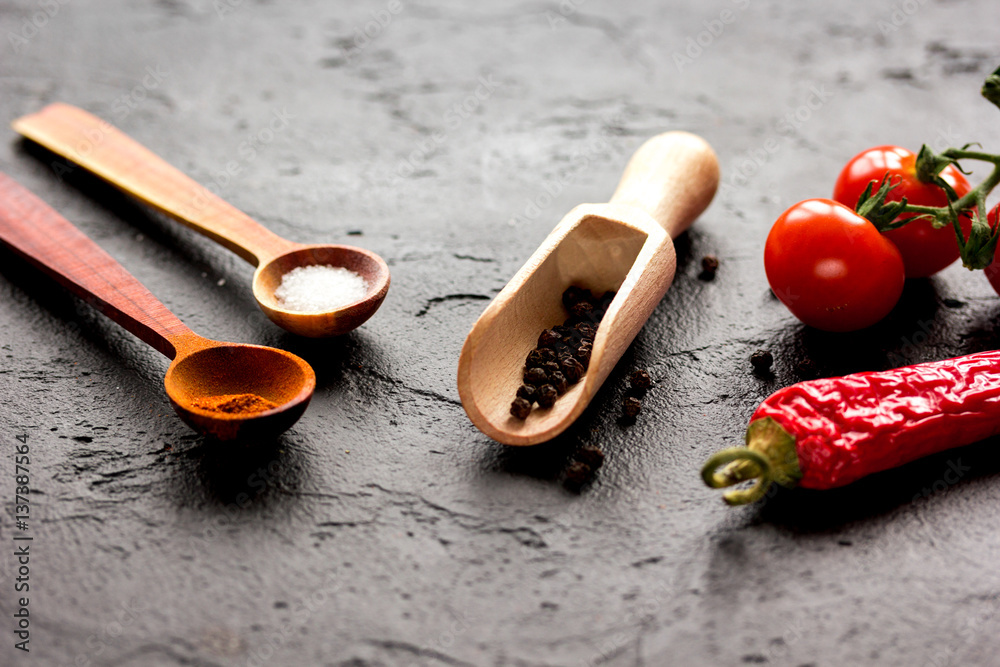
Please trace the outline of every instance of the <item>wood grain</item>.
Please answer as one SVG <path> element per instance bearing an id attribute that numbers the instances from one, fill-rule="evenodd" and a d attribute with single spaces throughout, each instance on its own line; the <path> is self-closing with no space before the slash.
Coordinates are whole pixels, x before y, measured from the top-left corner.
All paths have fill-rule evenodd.
<path id="1" fill-rule="evenodd" d="M 165 390 L 177 414 L 197 431 L 224 440 L 275 436 L 290 427 L 304 412 L 315 388 L 315 373 L 305 361 L 290 353 L 269 347 L 213 341 L 193 333 L 136 279 L 88 237 L 10 177 L 0 173 L 0 240 L 14 251 L 113 320 L 172 360 L 164 379 Z M 198 400 L 206 396 L 252 393 L 265 398 L 279 406 L 270 410 L 247 414 L 230 414 L 201 408 Z"/>
<path id="2" fill-rule="evenodd" d="M 18 254 L 126 329 L 171 359 L 176 356 L 179 347 L 189 348 L 198 337 L 116 261 L 79 230 L 29 191 L 5 174 L 0 173 L 0 239 Z"/>
<path id="3" fill-rule="evenodd" d="M 458 366 L 458 389 L 465 410 L 475 425 L 494 440 L 510 445 L 532 445 L 549 440 L 565 430 L 582 413 L 671 284 L 677 264 L 672 238 L 685 231 L 710 202 L 718 185 L 718 164 L 714 152 L 702 138 L 683 132 L 670 132 L 651 138 L 634 154 L 610 203 L 580 205 L 567 214 L 475 323 L 463 346 Z M 580 285 L 598 293 L 614 289 L 617 293 L 598 329 L 587 374 L 549 409 L 536 409 L 523 421 L 509 415 L 510 404 L 521 381 L 525 356 L 535 346 L 539 333 L 565 319 L 561 293 L 570 285 Z"/>
<path id="4" fill-rule="evenodd" d="M 390 284 L 390 271 L 384 260 L 373 252 L 347 245 L 303 245 L 281 238 L 185 175 L 110 124 L 78 108 L 62 103 L 54 103 L 35 113 L 15 120 L 11 125 L 22 135 L 90 171 L 129 194 L 221 244 L 256 266 L 253 284 L 254 295 L 260 307 L 273 322 L 293 333 L 308 337 L 325 337 L 347 333 L 367 321 L 382 304 Z M 285 309 L 273 295 L 285 273 L 296 266 L 327 264 L 347 268 L 360 274 L 369 288 L 365 297 L 358 302 L 328 312 L 304 313 Z"/>
<path id="5" fill-rule="evenodd" d="M 79 108 L 62 103 L 52 103 L 36 113 L 19 118 L 11 124 L 16 131 L 70 161 L 97 175 L 149 205 L 221 244 L 256 266 L 300 246 L 275 234 L 175 168 L 109 123 Z"/>

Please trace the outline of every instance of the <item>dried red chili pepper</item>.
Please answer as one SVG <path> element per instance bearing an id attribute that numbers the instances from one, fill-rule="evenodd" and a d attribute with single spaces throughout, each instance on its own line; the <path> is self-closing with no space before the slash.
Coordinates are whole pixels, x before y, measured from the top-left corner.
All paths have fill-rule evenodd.
<path id="1" fill-rule="evenodd" d="M 747 447 L 724 450 L 711 456 L 701 471 L 705 483 L 716 489 L 757 478 L 751 489 L 727 491 L 723 498 L 731 505 L 749 503 L 762 497 L 772 481 L 788 487 L 827 489 L 845 485 L 872 473 L 889 469 L 933 453 L 979 441 L 1000 432 L 1000 351 L 991 351 L 879 372 L 867 372 L 801 382 L 774 393 L 756 409 L 746 434 Z"/>

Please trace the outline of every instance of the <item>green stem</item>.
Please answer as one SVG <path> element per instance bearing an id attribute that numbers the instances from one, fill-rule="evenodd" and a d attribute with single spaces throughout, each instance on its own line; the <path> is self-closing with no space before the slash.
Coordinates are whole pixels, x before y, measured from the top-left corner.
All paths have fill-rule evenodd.
<path id="1" fill-rule="evenodd" d="M 940 154 L 955 161 L 965 159 L 971 159 L 1000 164 L 1000 156 L 980 151 L 971 151 L 966 149 L 952 148 L 948 148 Z"/>
<path id="2" fill-rule="evenodd" d="M 773 479 L 770 465 L 765 457 L 750 449 L 740 447 L 723 450 L 712 455 L 706 462 L 701 471 L 703 480 L 710 488 L 722 488 L 731 486 L 756 477 L 757 481 L 749 490 L 729 490 L 722 496 L 729 505 L 747 504 L 763 498 Z M 725 466 L 721 472 L 717 471 L 720 466 Z"/>
<path id="3" fill-rule="evenodd" d="M 905 213 L 916 213 L 930 215 L 936 217 L 940 217 L 943 212 L 947 212 L 947 208 L 943 208 L 918 205 L 907 203 L 903 211 Z"/>
<path id="4" fill-rule="evenodd" d="M 948 205 L 944 207 L 934 207 L 911 204 L 905 198 L 900 202 L 886 203 L 885 196 L 892 186 L 884 182 L 878 193 L 866 202 L 859 201 L 858 212 L 871 221 L 881 232 L 898 229 L 918 219 L 930 219 L 935 229 L 950 223 L 954 229 L 963 264 L 970 269 L 984 269 L 993 261 L 995 249 L 1000 238 L 1000 225 L 997 230 L 990 228 L 987 218 L 986 198 L 1000 182 L 1000 156 L 978 151 L 971 151 L 964 148 L 949 148 L 937 156 L 924 146 L 919 160 L 926 160 L 925 171 L 932 172 L 935 184 L 942 188 L 948 196 Z M 991 163 L 993 168 L 989 176 L 961 197 L 956 198 L 955 191 L 935 172 L 936 167 L 959 159 L 973 159 Z M 972 221 L 967 239 L 961 227 L 960 216 L 971 210 Z M 916 214 L 912 217 L 899 218 L 906 214 Z"/>
<path id="5" fill-rule="evenodd" d="M 993 162 L 994 168 L 989 176 L 969 192 L 953 203 L 953 207 L 957 210 L 961 210 L 970 207 L 978 202 L 980 194 L 984 200 L 989 194 L 1000 182 L 1000 155 L 997 156 L 989 155 L 989 159 L 983 161 Z M 972 158 L 975 159 L 984 159 L 982 158 Z M 982 218 L 985 219 L 985 213 Z"/>
<path id="6" fill-rule="evenodd" d="M 801 477 L 794 438 L 772 418 L 766 417 L 751 422 L 747 430 L 746 447 L 731 448 L 716 453 L 707 460 L 701 471 L 703 481 L 711 488 L 724 488 L 754 479 L 756 483 L 748 489 L 734 489 L 723 494 L 724 501 L 731 505 L 747 504 L 763 498 L 773 481 L 785 487 L 795 486 Z"/>

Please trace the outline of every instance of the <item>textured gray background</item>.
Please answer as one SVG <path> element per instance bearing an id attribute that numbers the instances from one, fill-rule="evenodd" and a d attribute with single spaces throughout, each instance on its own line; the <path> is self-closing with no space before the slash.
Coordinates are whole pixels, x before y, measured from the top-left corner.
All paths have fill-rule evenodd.
<path id="1" fill-rule="evenodd" d="M 795 364 L 808 356 L 825 375 L 885 367 L 997 347 L 1000 301 L 982 276 L 953 266 L 934 279 L 910 283 L 893 317 L 870 332 L 836 336 L 805 330 L 768 293 L 760 255 L 769 225 L 786 206 L 809 196 L 827 196 L 842 162 L 870 144 L 1000 144 L 1000 114 L 977 95 L 981 80 L 1000 60 L 996 30 L 1000 9 L 994 0 L 826 3 L 730 2 L 403 3 L 388 25 L 357 51 L 352 37 L 390 3 L 185 1 L 44 3 L 6 0 L 0 5 L 0 125 L 56 99 L 77 104 L 109 120 L 206 185 L 233 160 L 239 171 L 220 193 L 281 235 L 303 242 L 352 242 L 381 253 L 393 270 L 393 285 L 381 311 L 361 329 L 336 341 L 306 341 L 284 334 L 258 313 L 249 288 L 251 268 L 236 257 L 76 173 L 59 180 L 49 157 L 2 134 L 0 167 L 48 201 L 118 259 L 197 332 L 211 337 L 282 346 L 308 358 L 319 374 L 319 389 L 305 417 L 273 447 L 248 451 L 205 444 L 174 417 L 161 387 L 167 361 L 8 255 L 0 253 L 0 473 L 4 519 L 0 533 L 0 663 L 47 665 L 663 665 L 667 664 L 918 665 L 996 664 L 1000 641 L 1000 459 L 994 441 L 941 455 L 835 492 L 784 492 L 757 506 L 730 510 L 696 474 L 708 452 L 737 443 L 755 406 L 772 391 L 800 379 Z M 701 133 L 718 150 L 726 186 L 679 246 L 677 281 L 588 412 L 566 436 L 543 447 L 514 450 L 493 443 L 471 427 L 457 399 L 455 368 L 463 338 L 480 311 L 568 209 L 610 197 L 628 155 L 648 136 L 671 128 Z M 28 659 L 12 650 L 12 449 L 19 433 L 32 444 L 32 649 Z M 560 473 L 580 442 L 602 446 L 608 459 L 593 485 L 576 494 L 563 488 Z M 617 421 L 627 370 L 647 366 L 656 382 L 636 425 Z M 735 19 L 679 69 L 675 59 L 727 8 Z M 475 91 L 482 76 L 499 84 L 467 119 L 450 110 Z M 283 111 L 292 117 L 251 156 L 241 146 Z M 760 346 L 776 354 L 774 377 L 754 377 L 747 359 Z M 711 251 L 724 262 L 714 283 L 697 280 L 699 258 Z M 55 13 L 35 32 L 23 24 L 47 6 Z M 969 468 L 954 485 L 943 481 L 951 464 Z"/>

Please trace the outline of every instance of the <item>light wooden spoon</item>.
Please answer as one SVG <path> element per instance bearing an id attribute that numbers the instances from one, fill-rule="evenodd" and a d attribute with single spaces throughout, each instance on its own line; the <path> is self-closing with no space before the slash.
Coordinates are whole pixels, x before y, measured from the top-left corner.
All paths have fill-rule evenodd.
<path id="1" fill-rule="evenodd" d="M 609 204 L 583 204 L 570 211 L 476 321 L 462 348 L 458 369 L 458 389 L 465 411 L 476 426 L 491 438 L 508 445 L 534 445 L 548 440 L 562 432 L 581 414 L 672 283 L 677 262 L 672 239 L 684 232 L 709 204 L 718 186 L 719 172 L 716 156 L 704 139 L 685 132 L 669 132 L 653 137 L 642 145 L 632 157 Z M 567 318 L 560 296 L 571 285 L 586 287 L 599 295 L 610 290 L 617 292 L 598 329 L 587 374 L 549 409 L 534 408 L 526 420 L 515 419 L 508 411 L 522 377 L 526 354 L 536 346 L 539 333 Z"/>
<path id="2" fill-rule="evenodd" d="M 389 268 L 376 253 L 349 245 L 309 245 L 294 243 L 276 235 L 201 185 L 192 180 L 110 124 L 78 108 L 56 102 L 36 113 L 16 119 L 11 126 L 20 134 L 88 170 L 131 195 L 219 243 L 257 267 L 253 280 L 253 293 L 260 307 L 273 322 L 292 333 L 309 337 L 323 337 L 345 333 L 358 327 L 374 314 L 384 299 L 390 284 Z M 273 294 L 285 273 L 297 267 L 319 264 L 348 268 L 364 277 L 368 289 L 364 298 L 340 308 L 325 312 L 299 312 L 285 309 Z"/>
<path id="3" fill-rule="evenodd" d="M 307 362 L 290 353 L 269 347 L 212 341 L 191 331 L 117 262 L 78 229 L 8 176 L 0 173 L 0 241 L 145 342 L 172 360 L 163 381 L 168 397 L 178 415 L 195 430 L 222 440 L 271 438 L 287 429 L 302 415 L 312 397 L 316 382 L 314 372 Z M 255 394 L 278 405 L 272 409 L 232 414 L 205 408 L 201 400 L 235 394 Z"/>

